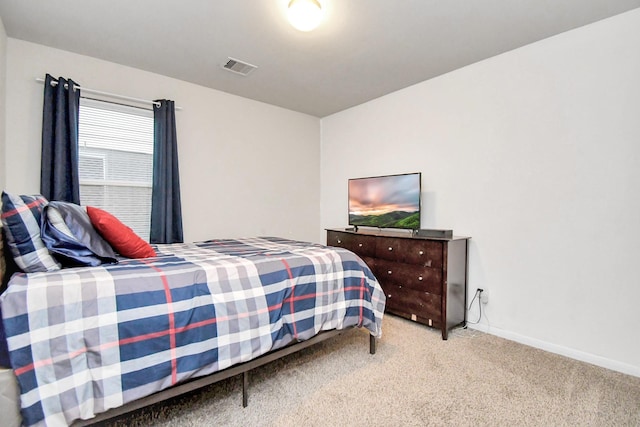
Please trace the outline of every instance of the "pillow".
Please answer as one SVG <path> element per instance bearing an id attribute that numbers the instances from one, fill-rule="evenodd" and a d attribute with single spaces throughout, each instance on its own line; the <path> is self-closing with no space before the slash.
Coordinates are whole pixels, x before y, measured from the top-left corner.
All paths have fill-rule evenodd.
<path id="1" fill-rule="evenodd" d="M 155 257 L 156 253 L 152 247 L 135 233 L 132 229 L 125 225 L 114 216 L 108 212 L 95 207 L 87 206 L 87 213 L 93 225 L 120 255 L 130 258 L 140 258 Z"/>
<path id="2" fill-rule="evenodd" d="M 111 247 L 98 233 L 93 227 L 89 217 L 83 207 L 72 203 L 56 201 L 51 201 L 43 210 L 43 215 L 41 231 L 42 240 L 53 255 L 65 266 L 71 267 L 76 266 L 96 266 L 106 263 L 117 263 L 116 255 Z"/>
<path id="3" fill-rule="evenodd" d="M 1 220 L 5 230 L 8 246 L 17 266 L 26 273 L 35 272 L 55 271 L 60 269 L 60 264 L 52 257 L 41 238 L 40 227 L 42 211 L 48 202 L 43 196 L 39 195 L 30 196 L 26 195 L 16 196 L 3 191 L 2 196 L 2 209 Z"/>

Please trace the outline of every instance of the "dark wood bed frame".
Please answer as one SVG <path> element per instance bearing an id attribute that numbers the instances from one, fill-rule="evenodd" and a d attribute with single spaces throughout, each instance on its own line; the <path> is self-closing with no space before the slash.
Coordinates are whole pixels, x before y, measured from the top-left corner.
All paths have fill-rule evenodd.
<path id="1" fill-rule="evenodd" d="M 161 402 L 229 378 L 242 374 L 242 403 L 245 408 L 248 404 L 249 372 L 254 369 L 344 333 L 347 330 L 332 330 L 322 332 L 307 340 L 293 343 L 274 351 L 265 354 L 254 359 L 211 374 L 184 382 L 146 397 L 130 402 L 120 407 L 111 409 L 87 420 L 77 420 L 71 426 L 85 426 L 109 420 L 137 410 L 153 404 Z M 0 294 L 3 291 L 12 272 L 17 271 L 13 260 L 8 251 L 4 252 L 4 233 L 0 224 L 0 231 L 2 235 L 0 239 Z M 373 355 L 376 350 L 376 340 L 373 335 L 369 335 L 369 352 Z"/>

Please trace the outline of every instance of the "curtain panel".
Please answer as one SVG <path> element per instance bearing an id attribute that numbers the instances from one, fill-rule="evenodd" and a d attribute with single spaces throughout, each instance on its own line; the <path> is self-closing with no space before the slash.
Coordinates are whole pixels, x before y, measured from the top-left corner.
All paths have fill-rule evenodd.
<path id="1" fill-rule="evenodd" d="M 175 106 L 173 101 L 167 100 L 157 100 L 154 106 L 154 144 L 151 222 L 150 243 L 183 243 L 183 236 L 178 160 L 176 126 L 175 121 Z"/>
<path id="2" fill-rule="evenodd" d="M 78 125 L 80 89 L 73 80 L 60 77 L 55 79 L 47 73 L 45 80 L 44 91 L 41 166 L 41 177 L 40 192 L 48 200 L 63 201 L 80 204 L 79 188 L 78 153 Z"/>

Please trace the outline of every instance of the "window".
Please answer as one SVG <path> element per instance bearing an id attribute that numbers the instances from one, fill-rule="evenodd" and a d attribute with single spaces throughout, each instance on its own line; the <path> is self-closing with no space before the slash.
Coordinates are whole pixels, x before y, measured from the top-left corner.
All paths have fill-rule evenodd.
<path id="1" fill-rule="evenodd" d="M 136 232 L 139 236 L 148 241 L 150 232 L 153 150 L 153 111 L 144 109 L 85 98 L 81 98 L 79 117 L 79 156 L 80 200 L 83 205 L 95 206 L 110 212 Z"/>

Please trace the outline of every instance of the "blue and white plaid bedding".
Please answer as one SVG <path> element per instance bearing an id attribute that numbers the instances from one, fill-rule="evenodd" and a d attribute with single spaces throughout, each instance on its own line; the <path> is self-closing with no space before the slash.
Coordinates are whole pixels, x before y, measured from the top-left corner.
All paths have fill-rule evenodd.
<path id="1" fill-rule="evenodd" d="M 380 337 L 385 297 L 373 274 L 359 258 L 347 250 L 275 238 L 253 238 L 236 240 L 214 240 L 191 244 L 157 245 L 159 257 L 137 260 L 126 260 L 117 265 L 66 269 L 53 272 L 15 275 L 0 300 L 12 365 L 20 384 L 23 418 L 26 425 L 67 425 L 77 418 L 88 419 L 99 413 L 161 390 L 192 377 L 208 374 L 251 359 L 294 341 L 308 339 L 323 330 L 360 326 L 367 328 L 374 336 Z"/>

